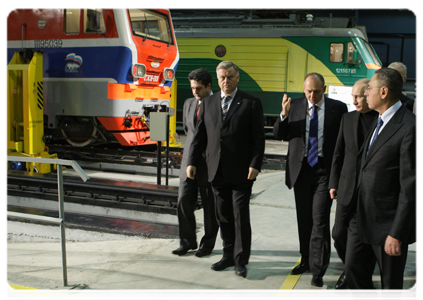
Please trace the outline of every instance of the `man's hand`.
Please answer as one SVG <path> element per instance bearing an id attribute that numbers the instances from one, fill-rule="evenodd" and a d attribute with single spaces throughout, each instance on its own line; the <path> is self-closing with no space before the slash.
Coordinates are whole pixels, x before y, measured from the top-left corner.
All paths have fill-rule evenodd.
<path id="1" fill-rule="evenodd" d="M 330 189 L 330 191 L 329 191 L 331 199 L 337 199 L 337 189 Z"/>
<path id="2" fill-rule="evenodd" d="M 288 114 L 290 110 L 290 106 L 291 100 L 290 96 L 288 99 L 288 95 L 285 93 L 282 100 L 282 113 L 281 113 L 283 118 L 285 118 Z"/>
<path id="3" fill-rule="evenodd" d="M 388 255 L 393 256 L 400 256 L 401 254 L 401 246 L 402 242 L 388 235 L 385 242 L 385 251 Z"/>
<path id="4" fill-rule="evenodd" d="M 196 171 L 196 167 L 191 165 L 188 165 L 186 171 L 187 177 L 193 180 L 195 179 Z"/>
<path id="5" fill-rule="evenodd" d="M 248 178 L 246 179 L 250 180 L 253 180 L 258 176 L 259 172 L 257 169 L 250 167 L 249 170 Z"/>

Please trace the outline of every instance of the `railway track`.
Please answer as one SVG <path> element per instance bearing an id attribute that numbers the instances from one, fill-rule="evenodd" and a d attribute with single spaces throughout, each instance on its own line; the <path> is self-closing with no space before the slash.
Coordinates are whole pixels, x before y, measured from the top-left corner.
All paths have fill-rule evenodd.
<path id="1" fill-rule="evenodd" d="M 83 169 L 92 169 L 128 173 L 157 174 L 157 164 L 158 160 L 157 151 L 155 146 L 149 148 L 145 147 L 137 147 L 129 149 L 121 148 L 113 144 L 106 144 L 108 145 L 85 147 L 74 147 L 66 145 L 48 145 L 50 153 L 57 153 L 59 158 L 73 160 L 77 161 Z M 178 177 L 182 158 L 183 149 L 179 148 L 169 148 L 168 174 L 172 177 Z M 262 168 L 270 170 L 285 170 L 286 155 L 269 154 L 265 154 Z M 165 174 L 166 158 L 166 153 L 162 150 L 161 157 L 162 174 Z"/>
<path id="2" fill-rule="evenodd" d="M 72 176 L 64 176 L 64 195 L 65 205 L 68 205 L 67 213 L 69 217 L 67 226 L 105 232 L 119 232 L 125 234 L 158 235 L 165 237 L 177 235 L 177 225 L 176 212 L 178 193 L 178 187 L 124 181 L 93 178 L 86 182 L 82 182 L 79 178 Z M 49 153 L 57 153 L 59 158 L 77 161 L 83 169 L 91 169 L 123 173 L 152 174 L 157 174 L 157 153 L 155 149 L 123 149 L 108 145 L 104 145 L 100 147 L 83 147 L 79 148 L 63 145 L 49 145 Z M 16 171 L 8 171 L 7 182 L 8 210 L 21 212 L 30 211 L 35 214 L 51 216 L 56 213 L 58 195 L 57 186 L 57 178 L 55 173 L 45 174 Z M 266 154 L 263 163 L 263 169 L 283 170 L 285 166 L 285 156 L 281 155 Z M 182 153 L 182 149 L 169 149 L 169 160 L 170 176 L 178 177 Z M 161 153 L 162 166 L 165 166 L 166 154 Z M 133 233 L 124 231 L 129 228 L 139 228 Z M 196 208 L 200 209 L 202 205 L 199 197 Z"/>
<path id="3" fill-rule="evenodd" d="M 63 180 L 66 223 L 67 227 L 94 231 L 132 235 L 153 236 L 168 238 L 177 236 L 178 232 L 176 212 L 178 193 L 178 187 L 113 180 L 108 180 L 92 178 L 86 182 L 82 182 L 79 178 L 72 176 L 64 176 Z M 58 201 L 57 178 L 54 173 L 48 174 L 31 173 L 19 171 L 8 171 L 7 184 L 7 195 L 8 211 L 29 213 L 44 216 L 58 217 Z M 24 221 L 28 223 L 35 223 L 45 225 L 42 221 Z M 196 209 L 201 208 L 201 199 L 199 199 Z M 8 220 L 17 221 L 12 217 L 8 216 Z"/>

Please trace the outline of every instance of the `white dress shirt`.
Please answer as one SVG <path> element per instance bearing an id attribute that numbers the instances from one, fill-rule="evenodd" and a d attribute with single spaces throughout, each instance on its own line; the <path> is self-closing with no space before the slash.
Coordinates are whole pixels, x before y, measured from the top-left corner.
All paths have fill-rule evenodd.
<path id="1" fill-rule="evenodd" d="M 322 96 L 322 99 L 315 105 L 319 108 L 317 108 L 318 120 L 318 155 L 319 157 L 323 157 L 323 150 L 324 134 L 323 136 L 324 130 L 324 115 L 325 105 L 324 96 Z M 313 109 L 312 110 L 313 104 L 308 101 L 307 99 L 308 105 L 308 107 L 306 116 L 306 126 L 305 147 L 306 145 L 305 158 L 307 155 L 308 150 L 309 136 L 310 120 Z"/>
<path id="2" fill-rule="evenodd" d="M 318 155 L 319 157 L 323 157 L 324 130 L 324 114 L 325 106 L 324 95 L 323 95 L 321 100 L 317 103 L 316 104 L 318 108 L 317 110 L 318 116 Z M 311 117 L 313 104 L 308 100 L 307 101 L 308 105 L 306 117 L 306 122 L 305 145 L 306 149 L 305 153 L 305 157 L 307 157 L 308 151 L 309 136 L 310 120 Z M 280 117 L 282 122 L 286 117 L 284 118 L 283 119 L 282 114 L 281 112 Z"/>
<path id="3" fill-rule="evenodd" d="M 401 101 L 399 101 L 389 108 L 381 115 L 378 116 L 383 120 L 383 124 L 380 128 L 378 133 L 379 135 L 386 125 L 400 108 L 401 108 L 402 104 Z M 376 129 L 375 129 L 372 135 L 371 140 L 372 141 L 374 136 L 376 132 Z"/>

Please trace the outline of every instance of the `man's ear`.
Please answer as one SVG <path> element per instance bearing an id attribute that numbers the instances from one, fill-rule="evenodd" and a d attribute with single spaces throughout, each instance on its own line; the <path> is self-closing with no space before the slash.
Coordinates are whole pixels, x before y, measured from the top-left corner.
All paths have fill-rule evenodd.
<path id="1" fill-rule="evenodd" d="M 388 87 L 384 86 L 383 85 L 380 89 L 380 94 L 382 99 L 386 99 L 387 98 L 389 94 L 389 90 Z"/>

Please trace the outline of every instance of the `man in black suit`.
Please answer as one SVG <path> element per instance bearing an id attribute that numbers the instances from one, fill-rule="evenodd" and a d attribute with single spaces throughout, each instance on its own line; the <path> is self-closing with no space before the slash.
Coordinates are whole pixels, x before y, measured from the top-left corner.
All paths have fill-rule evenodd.
<path id="1" fill-rule="evenodd" d="M 406 65 L 400 62 L 392 62 L 388 67 L 388 68 L 392 68 L 398 71 L 401 75 L 403 79 L 404 84 L 407 80 L 407 69 Z M 412 99 L 405 95 L 406 94 L 401 93 L 400 98 L 401 103 L 406 106 L 410 111 L 414 113 L 415 111 L 414 107 L 415 105 L 415 100 Z"/>
<path id="2" fill-rule="evenodd" d="M 330 227 L 330 212 L 332 201 L 329 195 L 328 184 L 333 154 L 342 116 L 347 111 L 347 106 L 340 101 L 334 100 L 324 96 L 326 88 L 323 76 L 317 73 L 312 73 L 307 75 L 304 81 L 304 92 L 306 97 L 292 100 L 285 94 L 282 101 L 282 114 L 275 123 L 273 128 L 275 139 L 289 141 L 285 178 L 288 189 L 294 187 L 301 258 L 301 263 L 290 271 L 294 276 L 311 270 L 313 276 L 311 284 L 319 287 L 323 287 L 323 277 L 329 264 L 331 248 Z"/>
<path id="3" fill-rule="evenodd" d="M 205 69 L 201 68 L 191 72 L 188 77 L 194 98 L 189 98 L 184 102 L 183 113 L 183 126 L 186 137 L 181 165 L 179 177 L 180 178 L 179 193 L 177 210 L 178 214 L 180 243 L 180 247 L 171 253 L 178 255 L 185 255 L 189 250 L 197 248 L 195 211 L 195 207 L 198 197 L 198 191 L 200 193 L 204 216 L 204 229 L 205 233 L 195 254 L 198 258 L 211 254 L 215 244 L 218 228 L 215 212 L 214 196 L 209 182 L 207 176 L 207 167 L 205 157 L 200 157 L 197 170 L 197 175 L 194 180 L 187 177 L 186 172 L 187 163 L 192 141 L 194 136 L 200 108 L 203 99 L 211 95 L 211 91 L 212 79 L 210 73 Z"/>
<path id="4" fill-rule="evenodd" d="M 369 289 L 373 288 L 372 276 L 374 269 L 368 262 L 376 259 L 381 271 L 382 289 L 402 289 L 404 272 L 408 249 L 408 245 L 415 242 L 416 219 L 416 185 L 415 181 L 416 161 L 416 134 L 415 115 L 402 105 L 399 99 L 402 89 L 403 82 L 399 72 L 390 68 L 383 68 L 376 71 L 369 84 L 365 94 L 370 108 L 376 110 L 380 115 L 377 122 L 365 141 L 357 189 L 357 209 L 356 216 L 351 220 L 348 233 L 345 273 L 349 288 L 357 289 Z"/>
<path id="5" fill-rule="evenodd" d="M 375 111 L 370 109 L 366 101 L 365 91 L 370 80 L 368 79 L 360 79 L 354 85 L 352 89 L 353 104 L 357 110 L 343 115 L 333 158 L 329 183 L 330 193 L 331 198 L 337 200 L 335 220 L 332 235 L 337 252 L 343 263 L 345 263 L 345 258 L 349 220 L 355 214 L 356 206 L 355 201 L 351 201 L 357 184 L 358 170 L 361 162 L 360 157 L 364 141 L 369 132 L 374 121 L 379 114 Z M 347 287 L 345 272 L 343 272 L 335 286 L 336 289 L 342 289 Z"/>
<path id="6" fill-rule="evenodd" d="M 251 248 L 251 229 L 249 213 L 249 204 L 253 183 L 261 168 L 265 147 L 263 110 L 260 99 L 243 92 L 237 88 L 240 76 L 238 68 L 233 62 L 223 61 L 217 67 L 217 77 L 221 91 L 205 99 L 201 107 L 199 119 L 188 162 L 187 173 L 188 178 L 194 178 L 202 153 L 206 149 L 206 160 L 208 168 L 208 179 L 212 184 L 212 188 L 215 195 L 217 217 L 223 243 L 223 258 L 210 267 L 214 270 L 219 271 L 235 265 L 236 275 L 246 277 L 247 273 L 246 265 L 249 260 Z"/>

